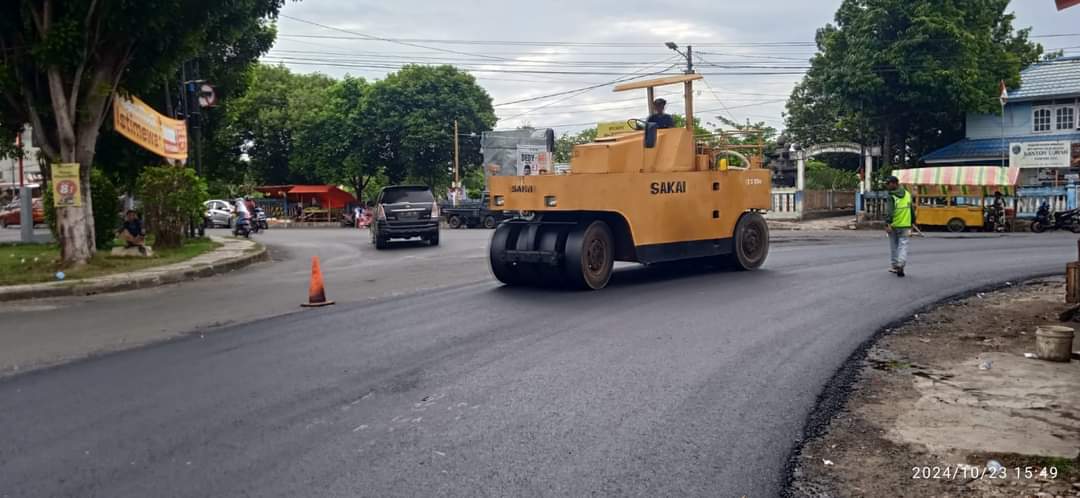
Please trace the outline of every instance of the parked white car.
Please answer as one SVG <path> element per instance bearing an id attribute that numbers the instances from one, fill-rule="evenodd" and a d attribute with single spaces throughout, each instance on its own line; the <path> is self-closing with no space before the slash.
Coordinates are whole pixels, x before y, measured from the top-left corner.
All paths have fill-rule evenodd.
<path id="1" fill-rule="evenodd" d="M 231 227 L 231 220 L 233 216 L 234 209 L 230 203 L 224 200 L 209 200 L 204 203 L 206 210 L 207 227 L 222 227 L 227 228 Z"/>

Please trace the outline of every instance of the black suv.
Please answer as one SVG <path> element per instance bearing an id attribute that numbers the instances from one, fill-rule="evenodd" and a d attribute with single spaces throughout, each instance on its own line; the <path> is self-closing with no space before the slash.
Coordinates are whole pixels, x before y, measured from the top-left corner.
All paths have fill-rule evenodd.
<path id="1" fill-rule="evenodd" d="M 399 239 L 420 237 L 434 247 L 439 244 L 439 208 L 430 188 L 423 186 L 402 185 L 384 187 L 380 192 L 374 206 L 375 212 L 375 222 L 370 224 L 372 241 L 377 249 L 385 249 L 389 239 L 395 238 Z"/>

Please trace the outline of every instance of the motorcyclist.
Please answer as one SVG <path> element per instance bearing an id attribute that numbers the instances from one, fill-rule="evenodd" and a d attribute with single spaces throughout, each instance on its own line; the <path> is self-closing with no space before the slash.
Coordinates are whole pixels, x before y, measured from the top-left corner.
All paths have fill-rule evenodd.
<path id="1" fill-rule="evenodd" d="M 1005 203 L 1003 195 L 1000 191 L 995 191 L 993 203 L 991 209 L 990 216 L 991 228 L 995 231 L 1004 231 L 1006 222 L 1005 217 Z"/>
<path id="2" fill-rule="evenodd" d="M 246 221 L 250 223 L 251 217 L 253 211 L 249 209 L 247 202 L 242 198 L 238 198 L 234 201 L 237 220 L 237 224 L 241 221 Z"/>

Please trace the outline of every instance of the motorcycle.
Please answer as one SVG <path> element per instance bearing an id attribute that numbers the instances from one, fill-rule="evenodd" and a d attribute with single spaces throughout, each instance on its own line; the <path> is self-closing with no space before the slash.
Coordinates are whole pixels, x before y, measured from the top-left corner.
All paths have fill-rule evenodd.
<path id="1" fill-rule="evenodd" d="M 242 236 L 249 239 L 252 232 L 252 224 L 248 218 L 238 218 L 235 223 L 233 231 L 234 236 Z"/>
<path id="2" fill-rule="evenodd" d="M 985 218 L 984 227 L 987 231 L 998 232 L 1004 232 L 1008 231 L 1008 221 L 1004 206 L 995 205 L 986 208 L 985 213 Z"/>
<path id="3" fill-rule="evenodd" d="M 1080 233 L 1080 208 L 1072 209 L 1060 212 L 1056 212 L 1052 211 L 1048 203 L 1044 201 L 1038 209 L 1034 220 L 1031 225 L 1031 231 L 1037 233 L 1041 233 L 1048 230 L 1069 230 L 1075 233 Z"/>
<path id="4" fill-rule="evenodd" d="M 268 230 L 268 219 L 263 208 L 259 207 L 255 207 L 255 220 L 254 227 L 256 232 L 260 230 Z"/>

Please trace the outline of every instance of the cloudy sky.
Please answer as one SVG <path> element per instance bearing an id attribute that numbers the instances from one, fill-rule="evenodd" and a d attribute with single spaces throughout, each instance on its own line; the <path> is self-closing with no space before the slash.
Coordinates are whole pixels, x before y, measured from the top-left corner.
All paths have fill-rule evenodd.
<path id="1" fill-rule="evenodd" d="M 680 71 L 686 61 L 664 46 L 665 41 L 694 46 L 696 70 L 706 75 L 705 84 L 696 85 L 696 110 L 707 122 L 718 124 L 713 116 L 722 115 L 738 121 L 762 121 L 782 129 L 784 101 L 804 71 L 814 50 L 814 30 L 830 21 L 841 0 L 766 0 L 742 1 L 686 0 L 679 2 L 626 0 L 525 2 L 505 0 L 414 0 L 391 2 L 383 0 L 306 0 L 287 3 L 280 18 L 278 42 L 263 61 L 284 64 L 293 70 L 378 79 L 406 63 L 453 64 L 470 71 L 493 97 L 499 119 L 496 128 L 512 128 L 525 124 L 555 128 L 557 133 L 578 131 L 599 121 L 622 120 L 645 113 L 644 95 L 612 93 L 609 82 L 648 73 Z M 1017 27 L 1032 26 L 1035 37 L 1048 49 L 1064 48 L 1067 54 L 1080 55 L 1080 6 L 1058 13 L 1052 0 L 1014 0 L 1010 7 L 1017 15 Z M 670 110 L 682 109 L 682 99 L 673 86 L 666 91 Z M 560 92 L 570 92 L 556 97 L 536 98 Z"/>

